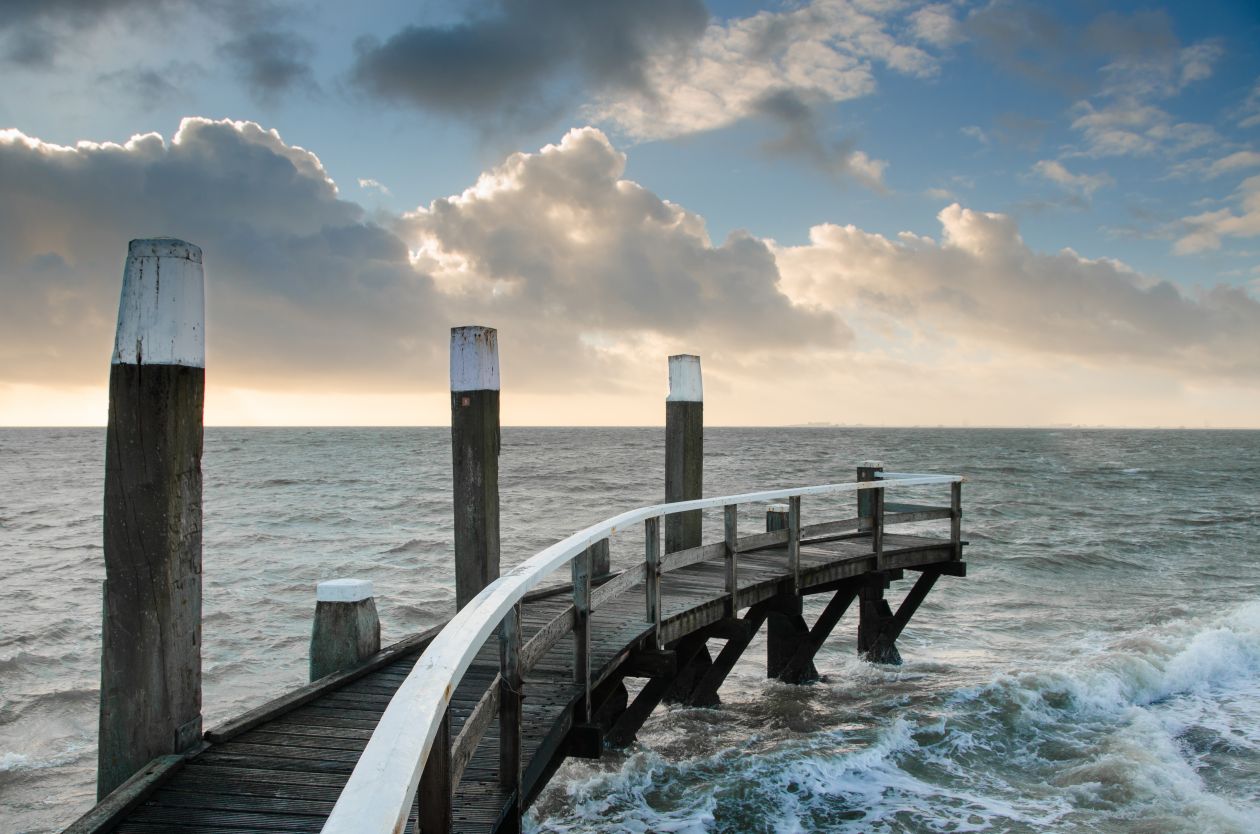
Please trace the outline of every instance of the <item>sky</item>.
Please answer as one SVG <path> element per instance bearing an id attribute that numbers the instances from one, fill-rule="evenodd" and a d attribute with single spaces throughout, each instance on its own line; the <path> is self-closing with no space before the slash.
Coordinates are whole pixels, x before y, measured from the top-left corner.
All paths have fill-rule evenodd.
<path id="1" fill-rule="evenodd" d="M 1260 7 L 1253 2 L 1122 3 L 668 0 L 496 0 L 338 3 L 271 0 L 8 0 L 0 5 L 0 425 L 103 425 L 121 278 L 129 239 L 171 235 L 202 246 L 206 273 L 208 425 L 444 425 L 448 420 L 448 328 L 472 323 L 498 328 L 505 425 L 661 425 L 668 354 L 701 355 L 708 425 L 847 425 L 1260 427 Z"/>

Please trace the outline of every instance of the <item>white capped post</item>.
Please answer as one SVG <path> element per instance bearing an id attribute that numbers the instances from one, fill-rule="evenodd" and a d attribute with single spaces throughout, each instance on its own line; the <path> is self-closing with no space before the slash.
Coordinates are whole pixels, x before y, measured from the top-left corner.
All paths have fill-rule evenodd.
<path id="1" fill-rule="evenodd" d="M 666 402 L 666 502 L 699 499 L 703 490 L 703 388 L 699 356 L 685 354 L 668 357 L 669 391 Z M 701 512 L 692 512 L 668 515 L 665 519 L 665 552 L 670 553 L 698 546 L 701 542 Z"/>
<path id="2" fill-rule="evenodd" d="M 380 625 L 371 582 L 363 579 L 340 578 L 321 582 L 316 587 L 316 610 L 313 623 L 309 659 L 309 674 L 312 681 L 333 673 L 354 667 L 380 650 Z"/>
<path id="3" fill-rule="evenodd" d="M 500 444 L 500 386 L 497 331 L 487 326 L 452 327 L 450 354 L 454 499 L 454 545 L 456 569 L 456 606 L 460 609 L 499 576 L 500 558 L 498 459 Z"/>
<path id="4" fill-rule="evenodd" d="M 98 797 L 103 798 L 157 756 L 183 752 L 201 740 L 202 469 L 204 387 L 204 282 L 201 248 L 177 239 L 131 240 L 123 276 L 115 344 L 111 364 L 103 527 L 105 569 L 98 762 Z"/>

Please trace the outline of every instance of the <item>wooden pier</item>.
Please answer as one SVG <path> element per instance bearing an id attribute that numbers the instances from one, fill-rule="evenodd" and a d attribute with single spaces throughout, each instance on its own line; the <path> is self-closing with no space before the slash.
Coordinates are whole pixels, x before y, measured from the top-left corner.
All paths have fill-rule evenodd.
<path id="1" fill-rule="evenodd" d="M 806 666 L 856 599 L 882 599 L 884 587 L 909 573 L 914 582 L 896 613 L 879 604 L 861 606 L 859 631 L 873 635 L 873 643 L 891 646 L 939 576 L 965 576 L 959 538 L 883 533 L 897 524 L 955 517 L 959 509 L 887 503 L 868 531 L 859 517 L 802 527 L 797 545 L 799 580 L 791 568 L 791 529 L 759 533 L 671 554 L 660 559 L 659 626 L 647 619 L 646 564 L 612 576 L 593 588 L 588 622 L 590 684 L 575 664 L 573 586 L 526 595 L 520 609 L 522 647 L 517 656 L 523 684 L 520 754 L 520 806 L 528 806 L 567 756 L 597 757 L 605 747 L 624 746 L 667 694 L 692 705 L 713 705 L 721 684 L 767 618 L 783 616 L 799 634 L 794 656 L 780 661 L 778 677 L 794 680 L 794 671 Z M 161 759 L 69 830 L 129 832 L 320 831 L 386 708 L 440 628 L 390 646 L 356 668 L 324 678 L 207 733 L 203 746 L 189 754 Z M 450 831 L 471 832 L 516 831 L 519 808 L 500 780 L 501 739 L 498 721 L 503 668 L 497 639 L 483 644 L 450 698 L 447 744 L 439 737 L 429 754 L 424 781 L 449 784 Z M 812 628 L 799 618 L 795 585 L 801 595 L 826 594 L 828 603 Z M 725 645 L 698 673 L 693 666 L 710 639 Z M 733 601 L 728 589 L 728 564 L 737 561 L 738 589 Z M 633 699 L 628 698 L 624 678 L 647 679 Z M 404 830 L 416 831 L 420 802 L 413 802 Z"/>
<path id="2" fill-rule="evenodd" d="M 205 734 L 200 734 L 201 388 L 204 372 L 201 250 L 180 240 L 133 241 L 124 280 L 113 372 L 136 382 L 112 391 L 105 544 L 106 571 L 101 709 L 100 802 L 66 832 L 317 832 L 347 834 L 519 832 L 522 815 L 567 756 L 594 758 L 629 743 L 661 702 L 717 707 L 721 685 L 765 623 L 767 676 L 798 685 L 818 679 L 814 657 L 856 600 L 856 649 L 872 662 L 900 662 L 895 642 L 940 576 L 964 576 L 961 476 L 887 473 L 879 461 L 861 463 L 855 481 L 703 498 L 703 400 L 699 356 L 670 356 L 666 430 L 666 503 L 630 510 L 574 533 L 500 575 L 498 519 L 499 377 L 496 331 L 467 326 L 452 330 L 451 383 L 457 612 L 446 624 L 381 650 L 371 581 L 349 578 L 320 583 L 311 651 L 312 682 Z M 619 572 L 608 571 L 611 537 L 640 537 L 642 558 Z M 722 511 L 721 540 L 702 543 L 702 512 Z M 890 502 L 887 498 L 943 488 L 949 498 L 934 504 Z M 805 622 L 802 600 L 823 594 L 827 603 L 814 623 Z M 891 583 L 913 578 L 895 613 L 884 596 Z M 171 378 L 196 381 L 196 396 L 183 396 Z M 741 507 L 759 530 L 740 534 Z"/>

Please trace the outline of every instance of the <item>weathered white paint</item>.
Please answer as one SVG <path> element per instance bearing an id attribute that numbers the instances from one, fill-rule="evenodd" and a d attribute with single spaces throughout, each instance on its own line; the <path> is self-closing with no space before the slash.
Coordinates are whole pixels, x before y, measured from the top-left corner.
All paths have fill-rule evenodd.
<path id="1" fill-rule="evenodd" d="M 123 278 L 115 345 L 112 364 L 180 365 L 205 368 L 204 325 L 205 321 L 204 280 L 201 249 L 193 244 L 171 238 L 131 240 Z"/>
<path id="2" fill-rule="evenodd" d="M 492 582 L 452 618 L 422 655 L 388 705 L 322 830 L 323 834 L 374 834 L 401 831 L 411 810 L 424 765 L 452 695 L 476 655 L 509 610 L 546 577 L 595 543 L 625 529 L 639 531 L 646 518 L 734 504 L 761 503 L 797 496 L 829 494 L 958 482 L 959 476 L 928 476 L 889 482 L 857 482 L 775 490 L 663 504 L 631 510 L 584 529 L 547 548 Z"/>
<path id="3" fill-rule="evenodd" d="M 373 597 L 373 584 L 369 580 L 342 578 L 318 583 L 316 598 L 318 602 L 356 602 L 368 599 Z"/>
<path id="4" fill-rule="evenodd" d="M 669 378 L 669 392 L 666 401 L 687 402 L 703 402 L 703 390 L 700 357 L 695 355 L 675 355 L 668 358 Z"/>
<path id="5" fill-rule="evenodd" d="M 500 382 L 497 343 L 497 331 L 493 328 L 478 326 L 453 327 L 451 333 L 450 366 L 451 391 L 500 390 Z"/>
<path id="6" fill-rule="evenodd" d="M 859 468 L 883 469 L 884 464 L 882 461 L 872 460 L 867 460 L 858 464 Z"/>
<path id="7" fill-rule="evenodd" d="M 767 512 L 782 513 L 788 513 L 790 510 L 790 505 L 782 503 L 775 503 L 767 506 Z"/>

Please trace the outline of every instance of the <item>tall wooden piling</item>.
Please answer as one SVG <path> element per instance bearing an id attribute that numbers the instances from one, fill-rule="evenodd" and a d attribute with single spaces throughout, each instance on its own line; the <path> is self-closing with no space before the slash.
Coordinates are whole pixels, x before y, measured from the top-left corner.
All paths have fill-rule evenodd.
<path id="1" fill-rule="evenodd" d="M 366 580 L 336 579 L 319 583 L 316 592 L 316 611 L 313 623 L 309 657 L 309 677 L 313 681 L 333 673 L 354 667 L 380 650 L 381 644 L 379 619 L 373 596 L 372 582 Z"/>
<path id="2" fill-rule="evenodd" d="M 702 498 L 703 482 L 703 392 L 700 357 L 693 355 L 669 356 L 669 391 L 666 404 L 666 470 L 665 501 L 672 502 Z M 699 546 L 701 542 L 701 510 L 667 516 L 665 522 L 665 552 L 670 553 Z"/>
<path id="3" fill-rule="evenodd" d="M 498 461 L 500 446 L 500 382 L 496 329 L 478 326 L 452 327 L 450 353 L 451 411 L 454 496 L 454 538 L 457 610 L 462 608 L 499 575 L 500 559 Z"/>
<path id="4" fill-rule="evenodd" d="M 202 472 L 204 381 L 204 284 L 201 249 L 176 239 L 131 240 L 123 278 L 115 346 L 111 364 L 104 500 L 103 542 L 106 579 L 104 583 L 97 795 L 101 799 L 156 757 L 185 751 L 201 739 Z"/>

